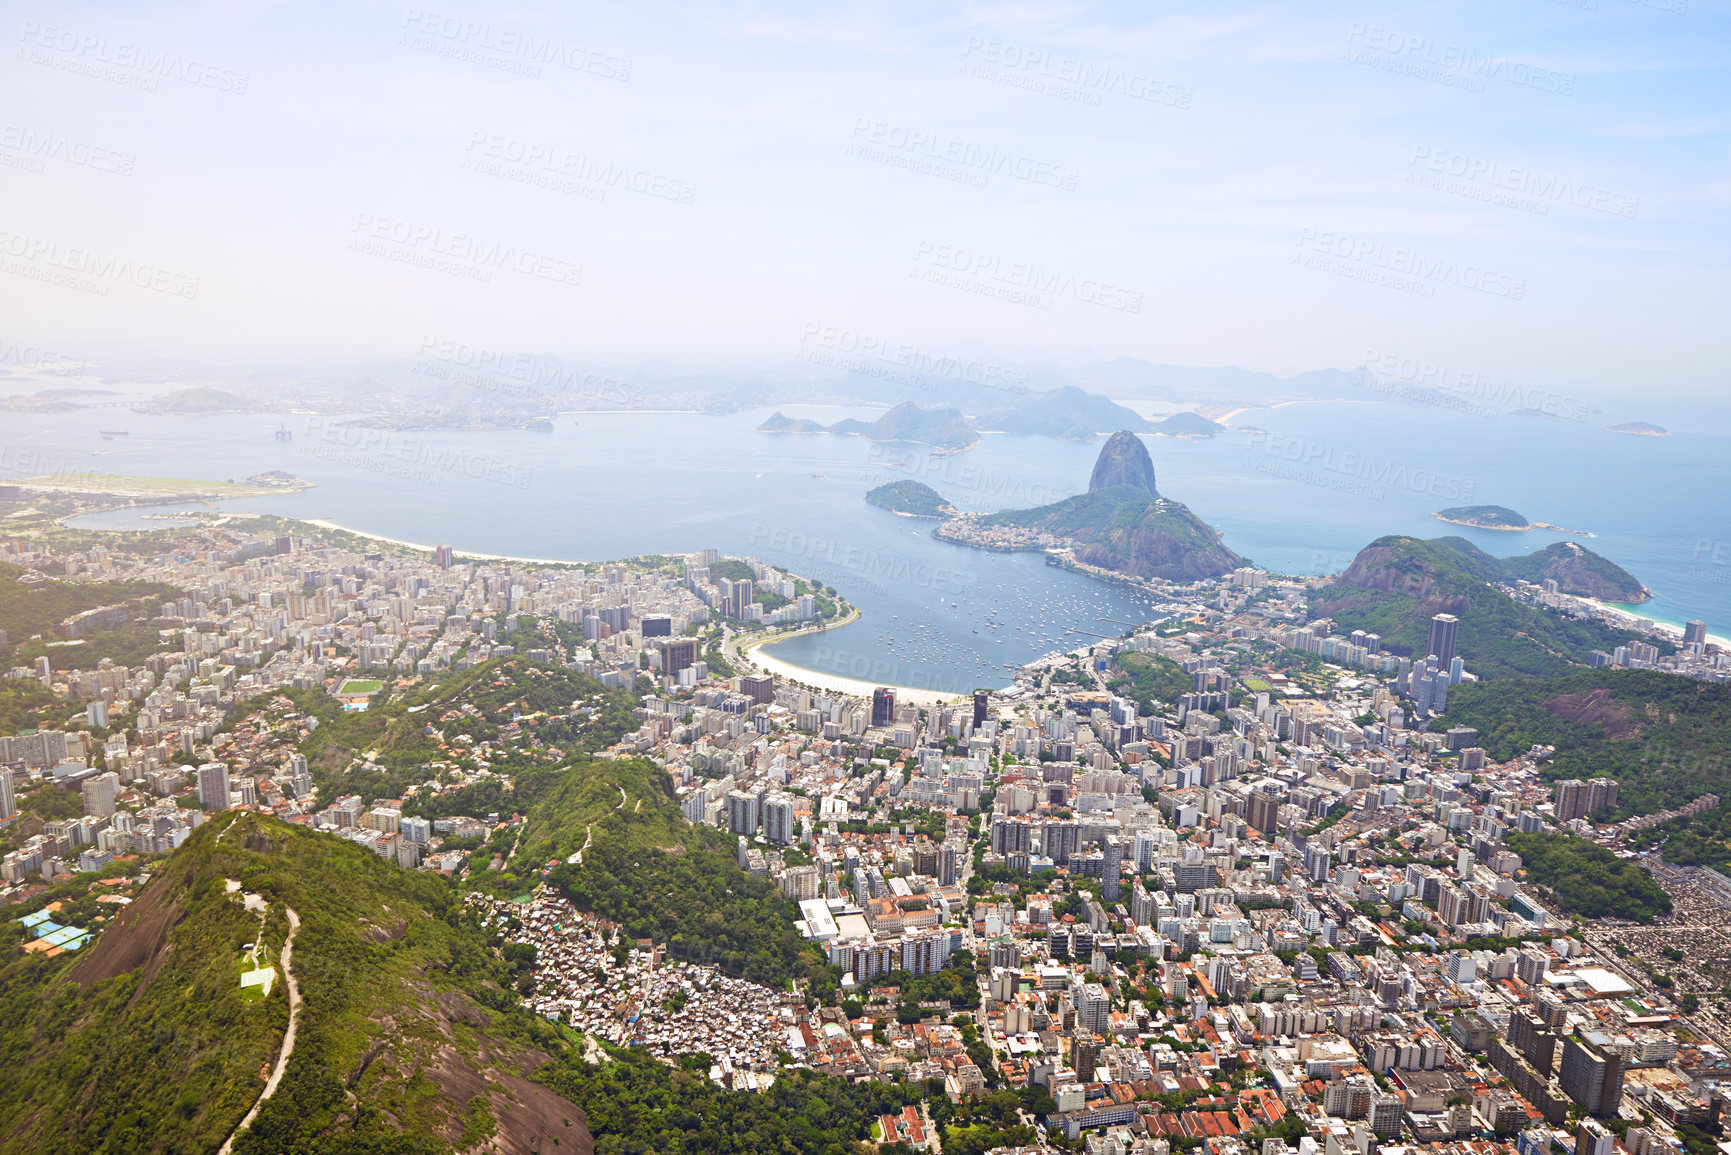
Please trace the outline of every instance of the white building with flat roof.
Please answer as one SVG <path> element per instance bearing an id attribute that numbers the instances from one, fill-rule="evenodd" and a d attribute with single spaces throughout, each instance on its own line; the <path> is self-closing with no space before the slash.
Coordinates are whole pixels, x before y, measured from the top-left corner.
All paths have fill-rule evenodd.
<path id="1" fill-rule="evenodd" d="M 835 919 L 830 911 L 826 900 L 814 898 L 801 901 L 798 905 L 804 925 L 806 937 L 818 942 L 827 943 L 834 940 L 840 932 Z"/>

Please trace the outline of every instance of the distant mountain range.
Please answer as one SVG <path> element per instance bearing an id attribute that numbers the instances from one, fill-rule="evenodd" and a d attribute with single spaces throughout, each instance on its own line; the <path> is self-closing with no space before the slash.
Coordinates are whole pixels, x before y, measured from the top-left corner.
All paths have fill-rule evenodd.
<path id="1" fill-rule="evenodd" d="M 766 359 L 721 370 L 691 370 L 656 361 L 594 363 L 585 358 L 524 349 L 509 357 L 470 359 L 471 350 L 431 345 L 418 356 L 284 364 L 239 370 L 232 364 L 118 357 L 95 369 L 104 380 L 155 384 L 166 392 L 141 404 L 146 411 L 182 414 L 292 411 L 342 415 L 351 422 L 396 429 L 520 430 L 528 420 L 587 410 L 654 409 L 721 415 L 794 404 L 891 406 L 908 401 L 926 408 L 957 408 L 980 428 L 1085 439 L 1117 429 L 1160 433 L 1127 409 L 1108 420 L 1105 412 L 1079 416 L 1074 403 L 1060 399 L 1055 415 L 1017 417 L 1056 393 L 1114 402 L 1154 401 L 1163 409 L 1192 408 L 1205 418 L 1228 408 L 1328 399 L 1391 400 L 1467 411 L 1472 399 L 1428 386 L 1382 380 L 1368 367 L 1318 369 L 1284 375 L 1238 367 L 1158 364 L 1131 356 L 1070 362 L 1026 361 L 982 351 L 942 354 L 907 343 L 859 341 L 812 331 L 791 358 Z M 1665 437 L 1665 428 L 1639 421 L 1610 427 L 1613 432 Z M 84 404 L 71 398 L 36 403 Z"/>
<path id="2" fill-rule="evenodd" d="M 872 423 L 848 418 L 829 426 L 811 420 L 788 418 L 778 410 L 756 428 L 761 433 L 824 433 L 862 436 L 871 441 L 898 441 L 925 444 L 939 450 L 962 451 L 970 448 L 979 440 L 979 433 L 958 410 L 951 408 L 925 410 L 909 401 L 896 406 Z"/>
<path id="3" fill-rule="evenodd" d="M 1104 432 L 1120 429 L 1147 431 L 1152 425 L 1137 413 L 1099 394 L 1086 392 L 1074 385 L 1046 392 L 1031 394 L 982 415 L 976 423 L 984 431 L 1040 435 L 1066 440 L 1087 442 Z"/>
<path id="4" fill-rule="evenodd" d="M 1205 368 L 1154 364 L 1130 357 L 1071 366 L 1048 364 L 989 366 L 937 358 L 922 372 L 917 368 L 888 372 L 862 363 L 827 377 L 753 376 L 744 380 L 716 376 L 654 379 L 638 374 L 632 381 L 653 396 L 671 398 L 703 397 L 696 407 L 712 413 L 730 413 L 764 405 L 799 403 L 888 404 L 910 401 L 925 405 L 950 405 L 976 417 L 982 431 L 1036 432 L 1061 438 L 1078 413 L 1079 398 L 1116 407 L 1086 410 L 1079 423 L 1094 435 L 1124 428 L 1136 432 L 1154 432 L 1152 424 L 1111 399 L 1142 399 L 1193 404 L 1205 402 L 1273 402 L 1312 399 L 1369 397 L 1361 370 L 1324 369 L 1286 377 L 1234 367 Z M 1039 412 L 1057 394 L 1057 411 L 1040 419 L 1040 428 L 1022 428 L 1014 412 Z"/>
<path id="5" fill-rule="evenodd" d="M 926 409 L 911 401 L 899 403 L 871 424 L 851 418 L 829 425 L 807 419 L 789 418 L 779 410 L 757 427 L 757 432 L 854 434 L 876 441 L 906 441 L 952 451 L 965 450 L 977 442 L 981 431 L 1047 436 L 1070 441 L 1090 441 L 1106 429 L 1130 427 L 1145 430 L 1152 426 L 1137 414 L 1107 398 L 1072 387 L 1031 395 L 972 418 L 953 407 Z"/>

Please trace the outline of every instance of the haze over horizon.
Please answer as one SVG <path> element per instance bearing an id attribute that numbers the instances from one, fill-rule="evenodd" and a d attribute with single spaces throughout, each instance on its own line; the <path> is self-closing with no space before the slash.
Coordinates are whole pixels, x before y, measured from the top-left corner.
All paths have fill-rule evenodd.
<path id="1" fill-rule="evenodd" d="M 521 6 L 491 19 L 481 7 L 253 7 L 236 13 L 180 4 L 149 17 L 8 4 L 12 65 L 1 80 L 0 340 L 100 358 L 105 351 L 253 366 L 416 356 L 428 339 L 530 353 L 728 373 L 793 362 L 815 328 L 957 356 L 986 353 L 1030 364 L 1136 357 L 1157 364 L 1242 366 L 1279 375 L 1361 365 L 1372 350 L 1514 378 L 1707 400 L 1725 366 L 1728 70 L 1725 12 L 1680 0 L 1531 1 L 1513 6 L 1177 6 L 1150 17 L 1125 6 L 809 13 L 796 6 Z"/>

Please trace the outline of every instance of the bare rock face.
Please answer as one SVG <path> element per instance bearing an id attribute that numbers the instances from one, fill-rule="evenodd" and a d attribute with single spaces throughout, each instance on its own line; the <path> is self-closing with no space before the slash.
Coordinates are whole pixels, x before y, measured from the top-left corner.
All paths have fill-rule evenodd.
<path id="1" fill-rule="evenodd" d="M 1140 438 L 1132 432 L 1121 430 L 1112 435 L 1103 447 L 1094 467 L 1089 486 L 1089 493 L 1115 487 L 1128 486 L 1145 492 L 1151 496 L 1157 496 L 1155 472 L 1149 452 Z"/>

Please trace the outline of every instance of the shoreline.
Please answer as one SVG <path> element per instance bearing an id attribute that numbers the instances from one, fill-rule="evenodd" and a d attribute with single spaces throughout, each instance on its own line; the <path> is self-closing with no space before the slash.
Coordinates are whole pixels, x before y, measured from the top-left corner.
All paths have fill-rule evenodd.
<path id="1" fill-rule="evenodd" d="M 1682 624 L 1672 622 L 1624 608 L 1622 605 L 1592 598 L 1584 597 L 1580 599 L 1601 610 L 1632 623 L 1643 618 L 1676 634 L 1676 643 L 1680 645 L 1683 629 Z M 1723 635 L 1708 633 L 1707 641 L 1718 645 L 1723 649 L 1731 649 L 1731 639 Z"/>
<path id="2" fill-rule="evenodd" d="M 1432 513 L 1432 517 L 1444 523 L 1488 531 L 1517 533 L 1538 530 L 1592 538 L 1598 536 L 1591 531 L 1574 530 L 1542 522 L 1532 522 L 1519 526 L 1492 525 L 1446 517 L 1439 513 Z"/>
<path id="3" fill-rule="evenodd" d="M 891 685 L 897 692 L 898 700 L 924 705 L 932 705 L 965 697 L 961 692 L 948 694 L 919 687 L 903 686 L 885 682 L 869 682 L 807 669 L 773 655 L 758 653 L 761 647 L 801 636 L 837 629 L 861 619 L 862 612 L 850 603 L 851 613 L 847 619 L 818 627 L 755 640 L 735 648 L 740 660 L 788 680 L 836 692 L 869 698 L 878 685 Z M 331 531 L 347 533 L 366 539 L 431 553 L 435 547 L 338 525 L 328 519 L 284 518 Z M 587 563 L 480 553 L 452 548 L 454 557 L 528 564 L 583 565 Z"/>
<path id="4" fill-rule="evenodd" d="M 764 647 L 799 637 L 835 630 L 861 619 L 863 615 L 856 605 L 847 619 L 782 635 L 756 639 L 735 648 L 739 661 L 786 680 L 825 690 L 869 699 L 876 688 L 886 686 L 895 690 L 898 702 L 920 705 L 935 705 L 968 697 L 965 692 L 950 693 L 889 682 L 874 682 L 811 670 L 762 651 Z"/>
<path id="5" fill-rule="evenodd" d="M 298 522 L 330 531 L 345 533 L 366 539 L 429 553 L 435 552 L 436 546 L 417 543 L 343 526 L 328 519 L 318 518 L 282 518 L 282 520 Z M 452 556 L 487 561 L 497 561 L 541 565 L 576 566 L 597 564 L 567 560 L 522 557 L 511 555 L 483 553 L 453 548 Z"/>

